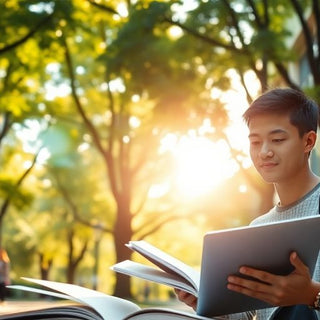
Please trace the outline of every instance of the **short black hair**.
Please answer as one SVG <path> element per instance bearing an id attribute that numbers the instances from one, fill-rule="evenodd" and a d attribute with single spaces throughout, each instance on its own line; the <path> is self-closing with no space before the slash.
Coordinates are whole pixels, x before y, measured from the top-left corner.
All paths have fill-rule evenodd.
<path id="1" fill-rule="evenodd" d="M 317 128 L 319 123 L 319 108 L 316 102 L 306 96 L 303 92 L 290 88 L 275 88 L 266 92 L 253 101 L 250 106 L 243 115 L 245 122 L 249 125 L 250 121 L 254 116 L 264 114 L 277 114 L 281 115 L 288 114 L 291 124 L 297 127 L 300 136 L 302 136 L 309 131 L 313 131 L 317 132 Z"/>

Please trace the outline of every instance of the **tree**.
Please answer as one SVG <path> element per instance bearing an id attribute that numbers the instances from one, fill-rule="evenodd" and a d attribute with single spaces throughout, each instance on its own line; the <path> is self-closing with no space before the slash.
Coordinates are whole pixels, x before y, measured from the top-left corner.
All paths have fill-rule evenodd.
<path id="1" fill-rule="evenodd" d="M 89 88 L 85 77 L 77 76 L 75 71 L 81 63 L 82 57 L 68 30 L 64 29 L 61 41 L 65 49 L 66 73 L 70 80 L 73 101 L 76 108 L 106 166 L 107 177 L 116 206 L 114 225 L 109 227 L 113 235 L 117 262 L 130 258 L 131 253 L 124 245 L 138 233 L 143 237 L 159 229 L 164 224 L 181 217 L 168 212 L 155 216 L 148 231 L 143 233 L 140 226 L 133 228 L 134 221 L 138 220 L 143 211 L 147 193 L 157 174 L 154 170 L 157 159 L 157 149 L 161 138 L 170 130 L 178 130 L 182 132 L 191 127 L 188 122 L 191 109 L 204 113 L 204 106 L 209 100 L 209 95 L 204 94 L 202 99 L 195 95 L 204 80 L 198 77 L 191 65 L 197 65 L 197 61 L 187 62 L 189 56 L 179 55 L 185 48 L 177 50 L 173 42 L 166 36 L 166 32 L 157 28 L 157 16 L 161 16 L 168 10 L 168 6 L 162 3 L 153 2 L 147 8 L 141 3 L 131 7 L 129 19 L 119 30 L 117 36 L 106 50 L 92 66 L 103 61 L 105 65 L 105 78 L 98 80 L 105 82 L 107 89 L 107 100 L 102 97 L 98 107 L 88 103 L 82 103 L 85 95 L 87 102 L 93 96 L 88 96 Z M 121 296 L 130 296 L 129 278 L 117 274 L 115 294 Z M 104 112 L 100 105 L 105 105 L 108 112 L 108 124 L 102 122 L 100 126 L 93 123 L 93 116 Z M 141 124 L 138 128 L 130 127 L 131 119 L 138 119 Z M 148 179 L 141 184 L 141 172 L 147 172 Z M 112 85 L 118 81 L 124 89 L 112 89 Z M 86 64 L 86 78 L 91 68 L 91 64 Z M 134 209 L 134 201 L 141 200 L 137 210 Z M 137 98 L 140 104 L 134 105 L 133 98 Z M 190 109 L 189 104 L 197 106 Z M 214 120 L 221 121 L 221 116 Z M 191 125 L 195 125 L 194 117 Z M 158 134 L 154 134 L 156 127 Z"/>
<path id="2" fill-rule="evenodd" d="M 0 4 L 0 9 L 2 13 L 1 28 L 6 31 L 2 39 L 2 45 L 0 51 L 0 66 L 2 73 L 0 84 L 0 117 L 1 121 L 0 144 L 3 152 L 2 155 L 6 153 L 10 154 L 13 149 L 10 145 L 10 140 L 15 138 L 15 133 L 14 126 L 22 127 L 27 125 L 24 120 L 36 117 L 41 117 L 42 113 L 36 106 L 41 99 L 42 95 L 37 92 L 39 82 L 39 78 L 35 70 L 42 65 L 42 59 L 34 60 L 33 57 L 25 53 L 33 50 L 38 53 L 40 49 L 36 47 L 32 37 L 50 21 L 52 15 L 38 15 L 30 11 L 26 17 L 23 11 L 19 10 L 19 5 L 24 6 L 28 5 L 28 1 L 21 1 L 20 4 L 17 2 L 13 2 L 9 5 L 7 1 Z M 30 194 L 24 190 L 20 190 L 23 182 L 29 175 L 36 163 L 40 148 L 36 149 L 33 154 L 28 155 L 32 158 L 30 167 L 21 173 L 19 178 L 7 178 L 4 170 L 2 174 L 1 188 L 3 201 L 1 206 L 0 221 L 0 247 L 1 243 L 3 226 L 3 219 L 6 214 L 11 203 L 16 205 L 21 208 L 25 204 L 30 204 Z M 7 164 L 5 168 L 7 171 L 10 164 L 9 158 L 1 160 Z M 16 15 L 11 15 L 11 10 L 7 10 L 9 6 L 13 10 L 17 9 Z M 25 152 L 16 148 L 16 151 L 20 152 L 23 157 L 27 156 Z M 21 33 L 27 28 L 27 34 Z M 9 22 L 11 27 L 5 24 Z M 35 17 L 35 23 L 32 23 Z M 8 145 L 5 144 L 9 141 Z"/>

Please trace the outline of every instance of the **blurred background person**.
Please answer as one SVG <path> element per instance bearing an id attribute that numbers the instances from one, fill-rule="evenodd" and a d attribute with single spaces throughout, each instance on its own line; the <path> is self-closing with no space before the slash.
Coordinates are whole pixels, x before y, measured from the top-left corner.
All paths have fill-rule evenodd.
<path id="1" fill-rule="evenodd" d="M 0 300 L 2 303 L 5 299 L 6 295 L 6 285 L 9 285 L 10 283 L 10 278 L 9 274 L 10 270 L 10 260 L 6 251 L 7 250 L 5 250 L 1 248 L 0 251 Z"/>

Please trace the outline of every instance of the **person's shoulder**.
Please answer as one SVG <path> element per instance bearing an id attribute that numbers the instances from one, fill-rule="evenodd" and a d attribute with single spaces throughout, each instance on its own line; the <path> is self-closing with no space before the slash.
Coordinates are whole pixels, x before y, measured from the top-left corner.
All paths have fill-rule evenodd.
<path id="1" fill-rule="evenodd" d="M 258 225 L 273 222 L 276 220 L 277 220 L 277 216 L 276 207 L 274 207 L 266 213 L 261 215 L 257 217 L 251 221 L 250 225 Z"/>
<path id="2" fill-rule="evenodd" d="M 307 193 L 310 194 L 320 194 L 320 179 L 319 182 Z"/>
<path id="3" fill-rule="evenodd" d="M 319 202 L 320 190 L 320 183 L 318 183 L 315 187 L 306 194 L 299 202 L 307 202 L 305 203 L 312 202 Z"/>
<path id="4" fill-rule="evenodd" d="M 320 182 L 315 186 L 314 191 L 316 194 L 320 195 Z"/>

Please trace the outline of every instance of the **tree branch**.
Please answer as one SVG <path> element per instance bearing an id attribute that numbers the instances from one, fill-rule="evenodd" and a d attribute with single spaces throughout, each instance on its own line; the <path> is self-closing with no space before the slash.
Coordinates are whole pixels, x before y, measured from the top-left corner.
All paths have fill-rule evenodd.
<path id="1" fill-rule="evenodd" d="M 319 67 L 320 63 L 320 8 L 319 1 L 317 0 L 313 0 L 313 13 L 315 18 L 316 26 L 316 38 L 318 49 L 318 55 L 316 58 L 316 63 Z"/>
<path id="2" fill-rule="evenodd" d="M 301 88 L 297 84 L 293 82 L 289 75 L 288 71 L 283 64 L 279 62 L 276 62 L 274 63 L 278 71 L 281 75 L 282 77 L 290 87 L 299 91 L 301 91 Z"/>
<path id="3" fill-rule="evenodd" d="M 51 14 L 47 16 L 43 19 L 22 38 L 0 49 L 0 55 L 15 48 L 20 45 L 27 41 L 30 38 L 45 24 L 52 18 L 53 14 L 52 12 Z"/>
<path id="4" fill-rule="evenodd" d="M 223 48 L 230 51 L 235 52 L 238 54 L 242 54 L 245 55 L 249 53 L 244 49 L 240 49 L 232 45 L 225 43 L 222 42 L 215 39 L 210 38 L 182 24 L 177 21 L 173 21 L 173 20 L 165 16 L 164 21 L 165 21 L 173 25 L 178 26 L 183 30 L 195 37 L 202 40 L 207 43 L 214 46 Z"/>
<path id="5" fill-rule="evenodd" d="M 88 0 L 89 3 L 95 7 L 99 8 L 101 10 L 105 11 L 109 13 L 115 14 L 119 16 L 120 16 L 120 15 L 115 9 L 110 6 L 104 5 L 100 3 L 98 3 L 93 0 Z"/>
<path id="6" fill-rule="evenodd" d="M 113 95 L 110 86 L 110 75 L 108 69 L 106 72 L 106 81 L 108 85 L 107 90 L 107 92 L 109 100 L 109 106 L 111 113 L 111 123 L 109 128 L 108 147 L 105 154 L 105 159 L 107 163 L 111 188 L 114 195 L 117 200 L 120 196 L 117 184 L 117 182 L 115 174 L 115 165 L 112 153 L 113 153 L 114 144 L 115 138 L 116 122 L 115 105 Z"/>
<path id="7" fill-rule="evenodd" d="M 239 38 L 243 48 L 246 48 L 246 44 L 245 43 L 244 38 L 241 31 L 239 26 L 239 22 L 237 18 L 236 14 L 232 7 L 231 8 L 230 4 L 228 0 L 223 0 L 223 2 L 227 8 L 230 14 L 231 19 L 232 21 L 232 25 L 236 30 L 237 34 Z"/>
<path id="8" fill-rule="evenodd" d="M 255 18 L 255 21 L 259 29 L 263 27 L 263 23 L 258 13 L 258 11 L 255 5 L 255 2 L 252 0 L 247 0 L 248 3 L 252 10 L 252 12 Z"/>
<path id="9" fill-rule="evenodd" d="M 313 42 L 313 37 L 310 29 L 306 20 L 305 21 L 303 10 L 297 0 L 291 0 L 291 2 L 299 18 L 302 28 L 306 46 L 306 52 L 311 72 L 316 83 L 320 83 L 320 74 L 318 70 L 319 66 L 316 62 L 315 55 L 314 57 Z M 316 8 L 319 6 L 317 5 L 314 7 Z"/>
<path id="10" fill-rule="evenodd" d="M 143 226 L 137 230 L 136 230 L 135 234 L 139 234 L 137 233 L 141 232 L 143 233 L 140 235 L 139 235 L 137 239 L 140 240 L 144 239 L 149 235 L 156 233 L 154 232 L 156 231 L 164 225 L 165 225 L 169 222 L 185 219 L 189 219 L 189 217 L 185 215 L 184 216 L 178 215 L 172 215 L 156 223 L 148 230 L 144 232 L 142 232 L 144 228 L 145 227 L 150 227 L 150 225 L 151 224 L 147 223 Z"/>
<path id="11" fill-rule="evenodd" d="M 13 123 L 14 122 L 10 121 L 11 116 L 11 112 L 7 111 L 4 114 L 3 119 L 3 123 L 1 127 L 0 138 L 0 149 L 3 139 L 6 135 L 11 127 Z"/>
<path id="12" fill-rule="evenodd" d="M 35 165 L 36 163 L 37 158 L 39 154 L 39 150 L 35 155 L 32 162 L 30 167 L 25 171 L 17 181 L 15 185 L 16 189 L 17 190 L 21 185 L 24 180 L 29 174 Z M 4 200 L 4 201 L 0 209 L 0 226 L 2 226 L 2 224 L 1 222 L 3 218 L 6 213 L 9 206 L 11 202 L 12 196 L 12 194 L 9 194 Z"/>
<path id="13" fill-rule="evenodd" d="M 73 201 L 67 190 L 60 181 L 58 175 L 54 174 L 58 187 L 70 208 L 75 221 L 76 221 L 82 224 L 91 228 L 99 228 L 104 232 L 108 233 L 112 233 L 112 230 L 108 228 L 104 227 L 99 224 L 95 223 L 93 223 L 82 218 L 80 214 L 79 213 L 78 208 L 74 202 Z"/>
<path id="14" fill-rule="evenodd" d="M 237 71 L 240 77 L 240 81 L 246 93 L 246 98 L 249 104 L 253 101 L 253 99 L 250 93 L 247 85 L 245 81 L 243 72 L 238 67 Z"/>
<path id="15" fill-rule="evenodd" d="M 95 144 L 100 152 L 104 155 L 105 151 L 101 143 L 101 141 L 99 135 L 97 131 L 87 116 L 83 108 L 77 93 L 76 90 L 75 79 L 75 75 L 73 69 L 72 61 L 71 56 L 67 42 L 65 38 L 63 38 L 63 41 L 65 49 L 65 56 L 66 60 L 67 68 L 69 74 L 71 89 L 73 98 L 77 109 L 86 126 L 91 134 Z"/>

